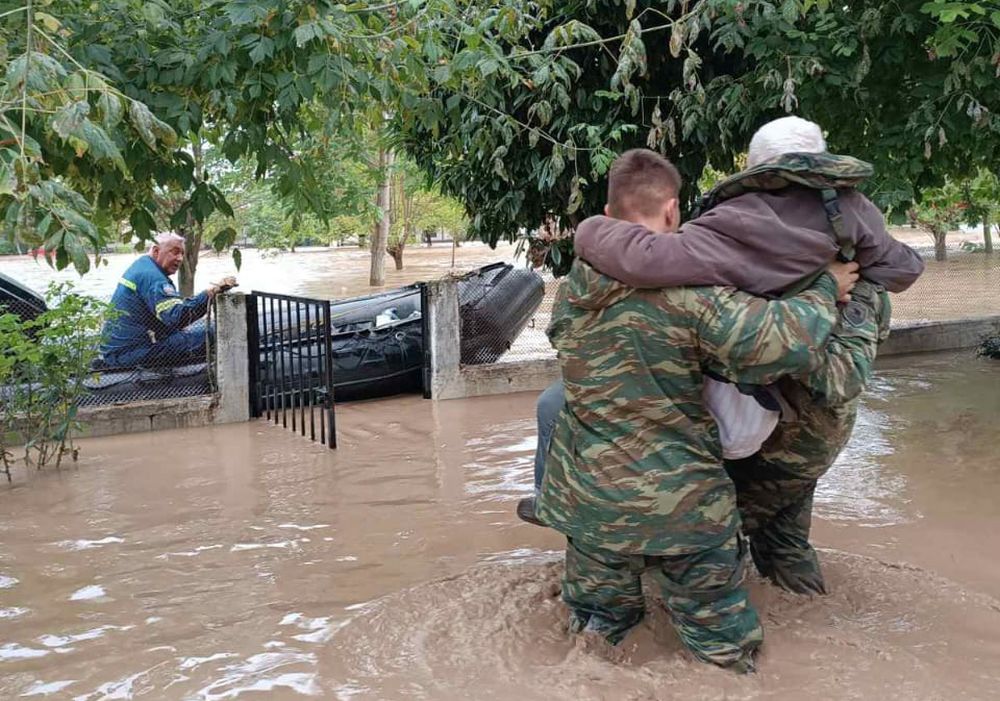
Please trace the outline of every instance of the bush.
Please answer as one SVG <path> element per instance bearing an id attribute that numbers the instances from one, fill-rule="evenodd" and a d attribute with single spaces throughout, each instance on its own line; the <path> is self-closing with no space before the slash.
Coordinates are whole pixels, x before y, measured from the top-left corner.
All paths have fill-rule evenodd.
<path id="1" fill-rule="evenodd" d="M 979 346 L 977 354 L 980 356 L 996 359 L 1000 359 L 1000 336 L 984 340 L 980 346 Z"/>
<path id="2" fill-rule="evenodd" d="M 23 444 L 25 463 L 40 469 L 53 462 L 59 468 L 66 453 L 78 457 L 72 439 L 79 426 L 77 419 L 78 402 L 85 391 L 84 383 L 99 352 L 103 324 L 113 311 L 105 302 L 73 293 L 67 284 L 53 284 L 48 291 L 49 310 L 28 322 L 13 314 L 0 314 L 0 439 L 0 465 L 10 481 L 10 467 L 14 459 L 11 447 Z"/>

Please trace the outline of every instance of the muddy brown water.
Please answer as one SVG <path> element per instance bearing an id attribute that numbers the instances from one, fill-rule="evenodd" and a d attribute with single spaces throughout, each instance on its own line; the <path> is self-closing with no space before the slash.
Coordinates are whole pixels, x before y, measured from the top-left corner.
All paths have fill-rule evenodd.
<path id="1" fill-rule="evenodd" d="M 800 599 L 753 579 L 750 589 L 766 623 L 766 641 L 758 675 L 744 679 L 693 662 L 684 654 L 658 605 L 618 651 L 589 646 L 567 636 L 558 590 L 561 542 L 556 533 L 522 524 L 513 515 L 514 502 L 531 491 L 534 396 L 525 394 L 435 403 L 414 397 L 348 405 L 338 409 L 340 448 L 332 452 L 266 422 L 83 441 L 78 468 L 18 475 L 13 488 L 0 488 L 0 698 L 80 699 L 459 699 L 996 699 L 1000 688 L 1000 461 L 997 457 L 995 423 L 1000 407 L 1000 364 L 950 355 L 892 362 L 878 374 L 850 447 L 820 487 L 814 527 L 832 594 Z"/>
<path id="2" fill-rule="evenodd" d="M 340 299 L 440 277 L 451 272 L 465 272 L 498 261 L 521 263 L 512 244 L 500 244 L 495 250 L 474 241 L 455 250 L 454 268 L 452 264 L 452 247 L 438 243 L 432 247 L 414 246 L 406 250 L 404 271 L 395 271 L 390 259 L 384 288 L 368 287 L 369 253 L 355 248 L 316 249 L 290 253 L 265 253 L 250 249 L 243 253 L 243 267 L 238 273 L 229 254 L 202 253 L 196 284 L 201 287 L 226 275 L 238 274 L 242 291 L 256 290 L 317 297 L 323 299 Z M 935 320 L 1000 314 L 1000 255 L 967 254 L 957 249 L 959 240 L 974 240 L 976 235 L 954 233 L 949 261 L 941 263 L 928 259 L 926 272 L 909 291 L 894 297 L 894 320 L 899 321 Z M 81 291 L 100 297 L 110 297 L 119 278 L 136 256 L 129 254 L 116 254 L 105 257 L 107 262 L 81 279 L 72 269 L 56 273 L 43 262 L 24 256 L 0 256 L 0 271 L 43 293 L 50 281 L 72 281 Z M 897 236 L 929 255 L 927 235 L 905 229 L 893 229 Z M 549 294 L 538 315 L 538 328 L 544 328 L 555 287 L 550 284 Z M 548 349 L 543 337 L 525 345 L 524 352 L 536 353 Z"/>
<path id="3" fill-rule="evenodd" d="M 440 277 L 452 271 L 464 272 L 499 261 L 514 262 L 516 247 L 510 244 L 499 244 L 495 250 L 480 242 L 468 242 L 453 251 L 451 245 L 413 246 L 404 252 L 404 270 L 396 272 L 391 258 L 387 259 L 385 286 L 373 288 L 368 285 L 370 256 L 368 251 L 354 247 L 309 249 L 294 252 L 270 252 L 251 249 L 243 252 L 241 269 L 237 271 L 230 253 L 202 252 L 196 276 L 196 287 L 200 288 L 226 275 L 236 275 L 240 283 L 239 291 L 254 290 L 335 299 L 361 295 Z M 56 272 L 41 259 L 36 260 L 29 256 L 0 256 L 0 271 L 41 292 L 53 281 L 70 282 L 83 292 L 109 299 L 122 274 L 137 256 L 133 254 L 110 254 L 103 259 L 107 262 L 81 277 L 71 269 Z"/>

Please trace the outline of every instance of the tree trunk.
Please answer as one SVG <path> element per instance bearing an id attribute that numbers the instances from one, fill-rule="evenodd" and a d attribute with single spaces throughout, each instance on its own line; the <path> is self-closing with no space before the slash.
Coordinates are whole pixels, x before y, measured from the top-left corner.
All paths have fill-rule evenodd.
<path id="1" fill-rule="evenodd" d="M 387 248 L 388 253 L 393 257 L 396 271 L 403 271 L 403 254 L 412 229 L 412 225 L 414 201 L 412 192 L 408 193 L 406 188 L 405 177 L 400 173 L 395 179 L 393 199 L 393 219 L 398 221 L 400 225 L 400 233 L 397 240 L 392 241 Z"/>
<path id="2" fill-rule="evenodd" d="M 403 270 L 403 255 L 404 247 L 402 243 L 390 247 L 389 252 L 394 260 L 396 270 L 399 271 Z"/>
<path id="3" fill-rule="evenodd" d="M 185 252 L 178 278 L 178 287 L 181 297 L 191 297 L 194 293 L 194 285 L 196 273 L 203 236 L 203 225 L 196 222 L 190 234 L 186 235 Z"/>
<path id="4" fill-rule="evenodd" d="M 379 152 L 380 184 L 376 202 L 382 214 L 381 219 L 374 227 L 370 250 L 371 250 L 370 286 L 382 286 L 385 281 L 385 258 L 391 224 L 391 183 L 390 172 L 394 159 L 394 153 L 381 148 Z"/>
<path id="5" fill-rule="evenodd" d="M 179 273 L 178 285 L 181 296 L 186 297 L 194 296 L 194 285 L 201 247 L 203 242 L 204 228 L 202 222 L 193 222 L 193 226 L 188 229 L 193 232 L 186 240 L 184 258 Z M 195 137 L 192 141 L 192 150 L 194 165 L 195 182 L 202 182 L 204 175 L 203 165 L 204 167 L 202 145 L 199 137 Z"/>
<path id="6" fill-rule="evenodd" d="M 993 254 L 993 243 L 990 218 L 988 214 L 985 214 L 983 218 L 984 249 L 986 254 Z"/>
<path id="7" fill-rule="evenodd" d="M 947 257 L 946 240 L 947 232 L 934 232 L 935 250 L 935 261 L 946 261 Z"/>

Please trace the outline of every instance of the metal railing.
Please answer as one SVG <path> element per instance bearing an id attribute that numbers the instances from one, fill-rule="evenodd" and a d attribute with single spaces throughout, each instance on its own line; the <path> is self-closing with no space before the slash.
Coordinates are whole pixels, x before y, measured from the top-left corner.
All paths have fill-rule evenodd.
<path id="1" fill-rule="evenodd" d="M 329 301 L 254 291 L 247 300 L 248 355 L 250 382 L 250 412 L 253 417 L 263 417 L 332 448 L 336 448 L 336 434 L 331 314 Z"/>

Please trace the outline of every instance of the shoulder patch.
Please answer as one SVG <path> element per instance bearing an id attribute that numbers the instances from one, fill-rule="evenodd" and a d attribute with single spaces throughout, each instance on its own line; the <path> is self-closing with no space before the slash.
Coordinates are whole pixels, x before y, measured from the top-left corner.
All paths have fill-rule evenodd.
<path id="1" fill-rule="evenodd" d="M 165 295 L 170 296 L 174 296 L 178 293 L 175 288 L 172 284 L 168 283 L 163 286 L 162 290 Z"/>
<path id="2" fill-rule="evenodd" d="M 868 315 L 868 310 L 863 304 L 855 300 L 851 300 L 843 310 L 843 316 L 848 325 L 855 328 L 859 328 L 867 321 Z"/>

